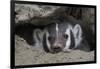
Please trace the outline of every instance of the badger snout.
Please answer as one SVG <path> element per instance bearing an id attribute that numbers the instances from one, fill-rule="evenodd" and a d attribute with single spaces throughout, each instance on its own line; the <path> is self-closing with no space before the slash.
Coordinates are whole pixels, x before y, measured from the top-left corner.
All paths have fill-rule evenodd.
<path id="1" fill-rule="evenodd" d="M 51 48 L 54 52 L 58 52 L 62 51 L 63 46 L 62 48 L 62 44 L 58 43 L 55 43 Z"/>

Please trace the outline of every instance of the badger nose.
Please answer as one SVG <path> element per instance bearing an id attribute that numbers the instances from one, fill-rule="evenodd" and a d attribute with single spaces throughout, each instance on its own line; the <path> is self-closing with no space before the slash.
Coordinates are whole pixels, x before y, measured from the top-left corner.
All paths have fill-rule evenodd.
<path id="1" fill-rule="evenodd" d="M 54 46 L 53 48 L 54 50 L 62 48 L 58 46 Z"/>
<path id="2" fill-rule="evenodd" d="M 53 46 L 52 49 L 57 52 L 60 51 L 61 51 L 61 46 L 57 45 L 58 46 Z"/>

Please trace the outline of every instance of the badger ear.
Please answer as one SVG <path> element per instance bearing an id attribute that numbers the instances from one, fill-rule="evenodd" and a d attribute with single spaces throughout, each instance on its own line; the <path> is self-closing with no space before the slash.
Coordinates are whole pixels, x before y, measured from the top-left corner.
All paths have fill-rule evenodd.
<path id="1" fill-rule="evenodd" d="M 33 38 L 35 41 L 35 46 L 41 46 L 42 44 L 43 37 L 43 33 L 42 30 L 38 29 L 35 29 L 33 32 Z"/>
<path id="2" fill-rule="evenodd" d="M 39 29 L 35 29 L 34 32 L 34 34 L 37 40 L 38 39 L 40 41 L 41 41 L 43 34 L 42 36 L 42 31 Z"/>
<path id="3" fill-rule="evenodd" d="M 72 28 L 74 29 L 72 29 L 75 40 L 75 48 L 81 43 L 82 39 L 82 29 L 80 25 L 78 24 L 77 24 Z"/>
<path id="4" fill-rule="evenodd" d="M 82 29 L 80 25 L 78 24 L 76 24 L 73 29 L 73 33 L 76 39 L 77 38 L 78 38 L 82 36 Z"/>

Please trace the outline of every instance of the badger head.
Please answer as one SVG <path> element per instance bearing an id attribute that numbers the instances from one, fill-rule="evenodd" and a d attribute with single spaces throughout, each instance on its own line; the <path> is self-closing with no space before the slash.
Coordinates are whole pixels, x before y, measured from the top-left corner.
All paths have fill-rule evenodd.
<path id="1" fill-rule="evenodd" d="M 57 53 L 61 51 L 68 52 L 71 50 L 76 48 L 80 43 L 82 39 L 82 32 L 81 28 L 79 24 L 77 24 L 73 26 L 69 23 L 70 24 L 66 23 L 58 23 L 60 24 L 56 23 L 52 23 L 54 24 L 51 24 L 45 28 L 45 32 L 43 36 L 43 43 L 44 49 L 48 52 Z"/>

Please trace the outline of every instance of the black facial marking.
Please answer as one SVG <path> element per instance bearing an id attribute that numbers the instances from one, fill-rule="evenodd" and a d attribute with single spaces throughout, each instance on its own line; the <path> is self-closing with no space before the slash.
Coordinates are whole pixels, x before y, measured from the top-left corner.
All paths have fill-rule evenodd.
<path id="1" fill-rule="evenodd" d="M 46 34 L 44 34 L 43 39 L 43 47 L 46 52 L 50 52 L 49 51 L 46 40 Z"/>
<path id="2" fill-rule="evenodd" d="M 51 36 L 49 36 L 48 39 L 49 41 L 53 41 L 55 37 Z"/>
<path id="3" fill-rule="evenodd" d="M 69 35 L 65 34 L 63 35 L 66 40 L 68 37 L 68 36 Z"/>
<path id="4" fill-rule="evenodd" d="M 73 35 L 72 31 L 70 31 L 71 39 L 71 44 L 69 48 L 70 49 L 74 49 L 75 45 L 75 39 Z"/>

